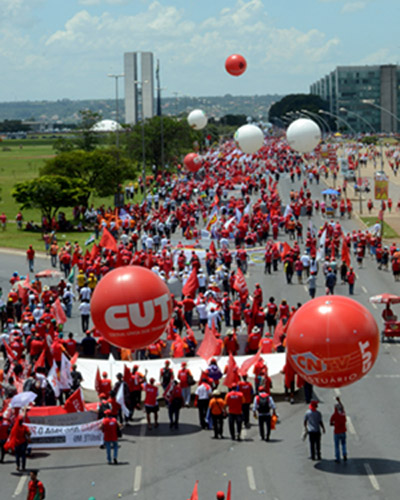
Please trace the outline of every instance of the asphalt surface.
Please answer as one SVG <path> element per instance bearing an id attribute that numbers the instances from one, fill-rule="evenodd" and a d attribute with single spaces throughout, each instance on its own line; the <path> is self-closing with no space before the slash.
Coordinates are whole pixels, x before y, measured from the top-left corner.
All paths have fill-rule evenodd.
<path id="1" fill-rule="evenodd" d="M 257 422 L 252 419 L 252 427 L 242 434 L 243 442 L 231 442 L 225 421 L 225 440 L 213 440 L 211 431 L 201 431 L 198 424 L 197 409 L 182 409 L 179 430 L 169 430 L 167 411 L 164 407 L 160 411 L 160 428 L 147 431 L 142 412 L 138 412 L 132 425 L 124 429 L 124 435 L 120 442 L 119 465 L 106 465 L 105 450 L 94 448 L 71 450 L 45 450 L 35 453 L 27 467 L 40 468 L 40 477 L 46 485 L 48 499 L 87 499 L 92 496 L 97 500 L 124 498 L 175 500 L 185 500 L 190 497 L 195 481 L 199 479 L 199 499 L 214 499 L 218 490 L 226 490 L 228 480 L 232 480 L 232 499 L 249 499 L 264 498 L 269 500 L 350 498 L 359 499 L 398 499 L 400 483 L 400 464 L 398 418 L 400 411 L 399 385 L 400 343 L 382 343 L 377 361 L 367 376 L 353 385 L 336 390 L 315 389 L 327 431 L 322 440 L 322 459 L 319 463 L 309 460 L 308 443 L 301 440 L 303 417 L 307 407 L 299 396 L 294 406 L 285 401 L 277 402 L 280 421 L 269 443 L 259 441 Z M 366 259 L 363 268 L 358 269 L 354 298 L 371 310 L 380 325 L 381 306 L 374 307 L 367 301 L 370 296 L 382 292 L 398 293 L 399 289 L 390 272 L 378 270 L 372 259 Z M 261 282 L 265 299 L 274 294 L 278 301 L 285 297 L 290 304 L 303 303 L 309 299 L 308 293 L 302 284 L 286 285 L 282 270 L 270 277 L 263 274 L 263 264 L 250 265 L 247 279 L 250 290 L 254 289 L 255 282 Z M 333 431 L 328 425 L 336 395 L 341 395 L 348 417 L 348 463 L 334 464 Z M 8 456 L 6 462 L 0 469 L 0 499 L 26 498 L 27 476 L 16 474 L 12 457 Z M 0 284 L 4 291 L 8 288 L 6 284 L 13 270 L 28 271 L 23 256 L 0 253 Z M 282 198 L 287 199 L 291 186 L 290 179 L 278 183 Z M 68 322 L 66 330 L 80 331 L 79 315 L 74 310 L 74 318 Z M 347 220 L 342 222 L 346 231 L 358 227 L 357 219 Z M 36 259 L 37 270 L 49 267 L 47 259 Z M 317 295 L 324 294 L 323 278 L 319 272 Z M 338 284 L 335 293 L 348 295 L 348 286 Z M 313 197 L 327 186 L 311 186 Z M 323 223 L 317 216 L 313 221 L 316 228 Z M 307 219 L 303 217 L 302 222 L 306 233 Z"/>

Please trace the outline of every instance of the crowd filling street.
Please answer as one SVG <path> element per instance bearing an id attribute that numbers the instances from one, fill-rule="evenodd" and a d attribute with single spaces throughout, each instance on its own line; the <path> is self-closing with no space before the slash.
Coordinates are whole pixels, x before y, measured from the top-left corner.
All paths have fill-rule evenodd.
<path id="1" fill-rule="evenodd" d="M 283 139 L 268 136 L 262 148 L 254 155 L 243 155 L 232 141 L 205 152 L 200 172 L 190 173 L 181 167 L 177 174 L 156 172 L 150 184 L 141 178 L 125 188 L 125 204 L 119 208 L 76 207 L 73 212 L 94 229 L 85 246 L 59 240 L 59 220 L 42 220 L 44 252 L 48 259 L 48 270 L 36 273 L 37 253 L 44 254 L 33 242 L 26 251 L 26 264 L 9 275 L 9 288 L 0 290 L 1 349 L 4 359 L 0 373 L 2 406 L 0 417 L 1 462 L 12 452 L 17 472 L 25 471 L 32 453 L 29 408 L 61 406 L 68 412 L 86 409 L 82 388 L 83 378 L 77 367 L 77 358 L 108 359 L 111 353 L 115 359 L 135 363 L 112 380 L 106 370 L 95 376 L 96 405 L 89 408 L 97 413 L 98 427 L 104 435 L 105 460 L 111 465 L 118 464 L 119 439 L 126 428 L 134 425 L 137 415 L 145 415 L 148 432 L 155 432 L 162 419 L 168 422 L 171 433 L 179 433 L 181 410 L 198 411 L 198 424 L 210 438 L 242 441 L 244 429 L 257 425 L 260 440 L 268 442 L 279 422 L 279 405 L 305 401 L 304 434 L 310 442 L 310 460 L 321 460 L 321 436 L 326 430 L 315 392 L 286 362 L 282 374 L 284 393 L 275 397 L 268 367 L 261 354 L 285 353 L 287 326 L 301 304 L 268 293 L 270 280 L 282 280 L 286 288 L 296 283 L 307 287 L 310 301 L 318 294 L 335 294 L 340 283 L 341 292 L 353 296 L 358 285 L 357 270 L 369 265 L 393 275 L 394 282 L 400 278 L 400 251 L 396 243 L 381 238 L 381 218 L 399 208 L 400 201 L 374 201 L 372 192 L 363 192 L 364 204 L 370 214 L 378 214 L 374 226 L 345 230 L 344 221 L 355 220 L 358 194 L 351 198 L 354 188 L 341 174 L 337 163 L 320 148 L 303 156 L 293 153 Z M 172 294 L 173 314 L 165 332 L 158 340 L 137 351 L 112 346 L 91 322 L 91 299 L 98 282 L 113 269 L 130 265 L 147 267 L 165 281 Z M 328 145 L 355 171 L 379 160 L 380 150 L 374 146 L 364 147 L 358 161 L 358 146 L 350 141 Z M 324 417 L 334 430 L 335 462 L 347 461 L 345 403 L 338 398 L 332 414 Z M 145 360 L 166 359 L 157 379 L 149 376 L 140 364 Z M 385 162 L 396 176 L 400 162 L 399 148 L 386 147 Z M 33 470 L 27 498 L 44 498 L 44 487 Z M 199 355 L 209 365 L 196 380 L 191 371 L 191 361 Z M 69 322 L 73 315 L 79 314 L 81 331 L 70 331 Z M 249 362 L 238 367 L 234 356 L 250 354 Z M 282 183 L 290 184 L 289 199 L 283 199 L 280 190 Z M 9 213 L 0 215 L 2 230 L 7 231 Z M 397 319 L 389 306 L 383 312 L 383 319 Z M 225 371 L 219 368 L 220 356 L 230 357 Z M 179 369 L 171 369 L 172 358 L 182 358 Z M 15 216 L 19 228 L 25 228 L 21 211 Z M 258 276 L 254 287 L 247 284 L 248 276 Z M 320 195 L 311 194 L 310 187 L 320 186 Z M 141 193 L 144 201 L 133 203 L 134 196 Z"/>

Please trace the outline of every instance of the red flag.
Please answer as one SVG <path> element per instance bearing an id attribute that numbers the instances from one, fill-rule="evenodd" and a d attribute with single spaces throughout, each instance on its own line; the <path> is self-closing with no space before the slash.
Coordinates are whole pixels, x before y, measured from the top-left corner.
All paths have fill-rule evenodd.
<path id="1" fill-rule="evenodd" d="M 129 384 L 131 378 L 131 374 L 129 369 L 124 363 L 124 372 L 123 379 L 126 384 Z"/>
<path id="2" fill-rule="evenodd" d="M 67 321 L 67 317 L 62 306 L 60 301 L 58 297 L 51 307 L 52 313 L 53 313 L 58 324 L 65 324 Z"/>
<path id="3" fill-rule="evenodd" d="M 4 446 L 4 449 L 7 453 L 7 451 L 12 450 L 14 451 L 17 444 L 17 439 L 19 423 L 20 419 L 22 419 L 22 416 L 18 416 L 15 421 L 12 428 L 9 436 Z"/>
<path id="4" fill-rule="evenodd" d="M 17 359 L 17 355 L 11 348 L 8 343 L 4 340 L 3 341 L 3 345 L 4 345 L 7 356 L 10 362 L 14 361 Z"/>
<path id="5" fill-rule="evenodd" d="M 226 500 L 231 500 L 231 481 L 228 482 L 228 487 L 227 491 Z"/>
<path id="6" fill-rule="evenodd" d="M 229 388 L 235 385 L 239 380 L 239 378 L 238 367 L 234 358 L 234 357 L 230 351 L 229 356 L 229 360 L 228 360 L 226 376 L 224 381 L 223 384 Z"/>
<path id="7" fill-rule="evenodd" d="M 105 226 L 103 230 L 101 239 L 98 246 L 106 248 L 116 253 L 117 253 L 118 247 L 117 249 L 117 244 L 115 239 Z"/>
<path id="8" fill-rule="evenodd" d="M 101 388 L 101 379 L 99 367 L 97 367 L 97 369 L 95 379 L 95 389 L 98 394 L 100 394 Z"/>
<path id="9" fill-rule="evenodd" d="M 79 262 L 80 257 L 79 252 L 75 251 L 74 251 L 71 262 L 71 268 Z"/>
<path id="10" fill-rule="evenodd" d="M 215 241 L 211 241 L 209 248 L 209 251 L 215 256 L 217 256 L 217 253 L 216 248 L 214 242 Z"/>
<path id="11" fill-rule="evenodd" d="M 283 259 L 293 250 L 287 242 L 283 242 L 283 243 L 280 250 L 281 259 Z"/>
<path id="12" fill-rule="evenodd" d="M 281 344 L 281 340 L 280 339 L 281 335 L 285 333 L 285 332 L 282 321 L 280 319 L 275 329 L 273 339 L 273 345 L 276 350 L 276 347 Z"/>
<path id="13" fill-rule="evenodd" d="M 77 352 L 71 357 L 70 361 L 71 367 L 75 364 L 76 364 L 77 358 L 78 360 L 79 353 Z"/>
<path id="14" fill-rule="evenodd" d="M 233 284 L 233 288 L 240 294 L 238 295 L 248 295 L 248 289 L 246 281 L 243 273 L 239 267 L 235 276 L 235 280 Z"/>
<path id="15" fill-rule="evenodd" d="M 217 194 L 215 194 L 213 202 L 211 205 L 211 207 L 217 206 L 218 205 L 220 200 Z"/>
<path id="16" fill-rule="evenodd" d="M 255 364 L 257 363 L 260 358 L 261 354 L 261 349 L 259 349 L 256 354 L 251 357 L 243 362 L 239 370 L 239 372 L 240 376 L 247 375 L 248 370 Z"/>
<path id="17" fill-rule="evenodd" d="M 350 267 L 351 263 L 351 259 L 349 250 L 348 245 L 344 237 L 342 239 L 342 244 L 341 259 L 346 263 L 347 267 Z"/>
<path id="18" fill-rule="evenodd" d="M 35 371 L 40 367 L 41 368 L 45 368 L 46 349 L 43 349 L 40 355 L 35 363 L 34 367 Z"/>
<path id="19" fill-rule="evenodd" d="M 95 244 L 94 244 L 91 251 L 90 256 L 90 258 L 93 262 L 97 256 L 98 256 L 100 252 L 99 247 Z"/>
<path id="20" fill-rule="evenodd" d="M 196 354 L 207 361 L 214 356 L 216 351 L 218 347 L 218 341 L 213 332 L 206 324 L 205 330 L 205 334 L 203 339 L 198 349 Z"/>
<path id="21" fill-rule="evenodd" d="M 184 357 L 184 344 L 185 346 L 183 339 L 177 334 L 175 339 L 173 343 L 172 342 L 173 357 L 175 358 L 179 358 Z"/>
<path id="22" fill-rule="evenodd" d="M 81 388 L 78 388 L 66 401 L 64 405 L 64 409 L 69 413 L 81 412 L 85 411 L 85 407 L 84 402 L 82 396 L 82 392 Z"/>
<path id="23" fill-rule="evenodd" d="M 20 285 L 18 285 L 18 296 L 20 299 L 23 305 L 26 306 L 28 302 L 28 289 L 25 288 Z"/>
<path id="24" fill-rule="evenodd" d="M 197 480 L 194 487 L 192 494 L 190 498 L 190 500 L 198 500 L 198 480 Z"/>
<path id="25" fill-rule="evenodd" d="M 182 289 L 182 295 L 194 297 L 197 289 L 198 289 L 199 285 L 199 283 L 197 275 L 197 268 L 194 267 L 188 279 Z"/>

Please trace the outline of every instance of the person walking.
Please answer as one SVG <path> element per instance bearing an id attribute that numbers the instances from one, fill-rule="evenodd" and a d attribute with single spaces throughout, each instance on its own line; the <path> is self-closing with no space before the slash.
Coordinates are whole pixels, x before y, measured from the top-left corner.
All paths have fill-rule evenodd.
<path id="1" fill-rule="evenodd" d="M 223 439 L 223 421 L 225 413 L 225 409 L 224 400 L 222 399 L 220 391 L 214 390 L 212 393 L 212 397 L 209 403 L 209 408 L 212 421 L 213 425 L 214 435 L 214 440 L 219 438 Z"/>
<path id="2" fill-rule="evenodd" d="M 0 414 L 0 463 L 4 463 L 4 457 L 5 453 L 4 446 L 7 440 L 10 430 L 10 422 L 4 418 L 2 414 Z"/>
<path id="3" fill-rule="evenodd" d="M 208 427 L 206 420 L 206 417 L 209 404 L 210 396 L 212 393 L 212 389 L 207 380 L 201 379 L 195 393 L 195 405 L 198 409 L 200 425 L 203 429 L 207 429 Z"/>
<path id="4" fill-rule="evenodd" d="M 170 429 L 174 428 L 177 429 L 179 428 L 179 417 L 180 411 L 183 406 L 184 402 L 181 385 L 176 379 L 171 382 L 171 386 L 172 386 L 168 392 L 168 400 L 167 398 L 168 406 L 168 411 L 170 423 Z"/>
<path id="5" fill-rule="evenodd" d="M 30 480 L 28 484 L 28 491 L 27 500 L 43 500 L 45 497 L 45 489 L 43 484 L 38 478 L 38 470 L 30 470 Z"/>
<path id="6" fill-rule="evenodd" d="M 26 252 L 27 259 L 29 270 L 29 272 L 34 272 L 34 263 L 35 251 L 32 246 L 33 245 L 29 245 L 29 247 L 27 251 Z"/>
<path id="7" fill-rule="evenodd" d="M 82 332 L 84 333 L 89 329 L 90 313 L 90 302 L 85 299 L 84 298 L 79 306 L 79 310 L 81 314 L 81 320 Z"/>
<path id="8" fill-rule="evenodd" d="M 349 286 L 349 295 L 354 295 L 354 288 L 356 277 L 356 275 L 352 267 L 350 267 L 349 270 L 346 275 L 346 280 Z"/>
<path id="9" fill-rule="evenodd" d="M 112 409 L 106 409 L 104 413 L 105 413 L 105 417 L 102 422 L 101 426 L 104 436 L 104 442 L 106 449 L 107 458 L 108 464 L 112 464 L 111 455 L 111 449 L 113 449 L 113 463 L 118 465 L 118 428 L 123 427 L 118 423 L 116 418 L 112 416 Z"/>
<path id="10" fill-rule="evenodd" d="M 323 422 L 322 415 L 318 409 L 318 401 L 312 400 L 310 403 L 309 408 L 305 414 L 304 421 L 304 428 L 307 433 L 309 438 L 310 448 L 310 456 L 311 460 L 321 460 L 321 428 L 324 434 L 325 432 L 325 428 Z"/>
<path id="11" fill-rule="evenodd" d="M 187 408 L 190 406 L 191 392 L 191 385 L 193 385 L 194 381 L 192 374 L 187 367 L 187 362 L 182 362 L 181 368 L 178 372 L 177 376 L 180 383 L 180 386 L 182 390 L 182 395 L 184 400 L 184 404 Z"/>
<path id="12" fill-rule="evenodd" d="M 25 471 L 26 467 L 26 457 L 28 442 L 30 438 L 31 432 L 28 427 L 24 424 L 24 420 L 22 416 L 19 416 L 11 432 L 10 439 L 13 434 L 15 448 L 16 468 L 17 471 Z"/>
<path id="13" fill-rule="evenodd" d="M 326 276 L 325 281 L 326 288 L 326 292 L 329 296 L 329 294 L 334 295 L 334 290 L 336 283 L 336 279 L 337 281 L 336 275 L 329 266 Z"/>
<path id="14" fill-rule="evenodd" d="M 273 399 L 263 386 L 258 387 L 259 393 L 255 397 L 253 403 L 253 412 L 254 418 L 258 418 L 259 427 L 260 439 L 268 441 L 270 440 L 271 426 L 271 413 L 276 416 L 276 406 Z M 265 436 L 265 430 L 267 431 Z"/>
<path id="15" fill-rule="evenodd" d="M 231 433 L 231 439 L 241 441 L 241 434 L 243 414 L 243 404 L 245 401 L 243 394 L 237 390 L 236 386 L 232 386 L 229 391 L 225 398 L 224 402 L 227 409 L 229 425 L 230 435 Z M 237 432 L 235 436 L 235 426 Z"/>
<path id="16" fill-rule="evenodd" d="M 347 461 L 346 428 L 346 415 L 344 407 L 339 397 L 337 397 L 334 412 L 330 418 L 330 425 L 334 427 L 334 434 L 335 456 L 335 462 L 340 464 L 340 447 L 341 445 L 343 460 Z"/>

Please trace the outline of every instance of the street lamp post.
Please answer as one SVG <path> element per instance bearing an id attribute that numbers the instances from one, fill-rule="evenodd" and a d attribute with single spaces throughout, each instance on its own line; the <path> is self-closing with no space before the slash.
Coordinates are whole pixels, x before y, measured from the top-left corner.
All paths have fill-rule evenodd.
<path id="1" fill-rule="evenodd" d="M 324 110 L 319 110 L 319 113 L 326 114 L 333 117 L 340 121 L 341 121 L 351 130 L 355 137 L 356 141 L 357 161 L 358 165 L 359 185 L 359 204 L 360 214 L 362 214 L 363 213 L 362 206 L 361 175 L 360 165 L 360 161 L 359 146 L 357 138 L 357 134 L 354 128 L 345 120 L 337 115 L 334 114 Z"/>
<path id="2" fill-rule="evenodd" d="M 373 100 L 369 99 L 363 99 L 361 102 L 364 104 L 366 104 L 376 108 L 384 112 L 385 112 L 395 119 L 396 121 L 400 123 L 400 118 L 395 114 L 386 108 L 375 103 Z"/>
<path id="3" fill-rule="evenodd" d="M 321 128 L 323 132 L 324 130 L 324 124 L 327 130 L 327 134 L 332 134 L 332 131 L 327 120 L 323 119 L 322 117 L 317 114 L 305 109 L 302 109 L 301 112 L 307 115 L 308 115 L 316 120 L 318 124 L 322 124 Z"/>
<path id="4" fill-rule="evenodd" d="M 118 78 L 122 78 L 126 75 L 122 74 L 108 74 L 107 76 L 115 79 L 115 83 L 116 109 L 116 120 L 117 124 L 116 131 L 116 146 L 118 150 L 119 148 L 119 107 L 118 86 Z"/>
<path id="5" fill-rule="evenodd" d="M 143 95 L 143 85 L 150 82 L 147 80 L 135 80 L 133 83 L 141 86 L 141 128 L 142 150 L 142 171 L 143 193 L 143 199 L 146 200 L 147 183 L 146 182 L 146 166 L 145 143 L 145 135 L 144 120 Z"/>

